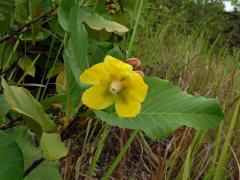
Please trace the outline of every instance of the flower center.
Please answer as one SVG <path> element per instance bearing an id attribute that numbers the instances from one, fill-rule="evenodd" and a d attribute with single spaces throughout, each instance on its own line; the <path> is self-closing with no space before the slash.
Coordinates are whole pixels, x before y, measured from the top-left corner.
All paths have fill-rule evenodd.
<path id="1" fill-rule="evenodd" d="M 112 94 L 117 94 L 120 90 L 121 92 L 122 87 L 122 83 L 120 81 L 114 80 L 116 81 L 112 81 L 109 88 L 109 92 Z"/>

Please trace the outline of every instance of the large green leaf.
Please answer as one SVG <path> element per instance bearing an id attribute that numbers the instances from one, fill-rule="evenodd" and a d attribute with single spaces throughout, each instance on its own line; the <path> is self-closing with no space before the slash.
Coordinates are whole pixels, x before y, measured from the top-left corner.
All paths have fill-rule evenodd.
<path id="1" fill-rule="evenodd" d="M 66 156 L 68 152 L 68 151 L 64 144 L 61 140 L 60 135 L 57 133 L 44 133 L 44 131 L 41 137 L 40 144 L 40 148 L 42 149 L 44 158 L 48 160 L 56 160 Z"/>
<path id="2" fill-rule="evenodd" d="M 54 123 L 48 116 L 44 111 L 43 108 L 39 102 L 25 89 L 21 87 L 9 86 L 4 79 L 2 79 L 2 83 L 4 88 L 4 95 L 5 99 L 8 104 L 9 108 L 22 114 L 30 118 L 40 125 L 43 131 L 48 132 L 54 132 L 56 131 L 56 127 Z"/>
<path id="3" fill-rule="evenodd" d="M 193 96 L 182 91 L 181 89 L 167 81 L 156 78 L 144 78 L 149 87 L 149 91 L 145 101 L 142 105 L 141 113 L 137 117 L 133 118 L 119 118 L 115 112 L 111 113 L 100 111 L 95 111 L 96 115 L 108 124 L 121 127 L 122 128 L 126 128 L 142 130 L 150 137 L 153 139 L 163 138 L 169 135 L 173 131 L 183 125 L 189 126 L 201 130 L 208 130 L 206 129 L 217 127 L 220 122 L 223 118 L 223 114 L 220 108 L 217 100 L 213 99 L 207 99 L 203 97 L 199 96 Z"/>
<path id="4" fill-rule="evenodd" d="M 24 167 L 23 156 L 21 150 L 18 145 L 9 135 L 4 132 L 0 132 L 0 163 L 0 179 L 3 180 L 20 180 L 22 179 L 23 167 Z"/>
<path id="5" fill-rule="evenodd" d="M 39 147 L 34 146 L 30 141 L 32 139 L 32 135 L 31 135 L 29 130 L 24 126 L 17 126 L 7 130 L 7 132 L 11 137 L 11 138 L 15 140 L 19 147 L 20 147 L 23 154 L 24 160 L 24 169 L 26 170 L 34 161 L 39 159 L 42 157 L 42 153 Z M 60 180 L 61 176 L 59 170 L 59 162 L 57 161 L 50 161 L 46 160 L 38 166 L 25 177 L 24 180 Z"/>
<path id="6" fill-rule="evenodd" d="M 88 34 L 83 23 L 79 21 L 79 17 L 80 9 L 79 3 L 75 1 L 71 1 L 61 0 L 59 10 L 58 8 L 59 22 L 61 26 L 62 26 L 64 30 L 70 32 L 70 38 L 65 38 L 64 57 L 64 69 L 67 85 L 68 92 L 70 92 L 71 102 L 74 104 L 80 101 L 79 100 L 81 95 L 82 89 L 85 85 L 81 84 L 79 79 L 80 73 L 84 71 L 85 69 L 89 67 L 88 54 Z"/>

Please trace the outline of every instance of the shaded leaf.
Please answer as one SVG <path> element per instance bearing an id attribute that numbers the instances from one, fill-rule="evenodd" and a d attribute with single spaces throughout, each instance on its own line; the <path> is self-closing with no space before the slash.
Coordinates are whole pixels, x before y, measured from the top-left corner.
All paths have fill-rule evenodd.
<path id="1" fill-rule="evenodd" d="M 21 180 L 24 166 L 23 157 L 21 150 L 18 145 L 8 134 L 4 132 L 0 132 L 0 163 L 0 179 L 3 180 Z"/>
<path id="2" fill-rule="evenodd" d="M 52 68 L 50 68 L 47 74 L 46 78 L 49 79 L 55 76 L 64 70 L 64 64 L 60 63 L 57 63 L 52 70 Z"/>
<path id="3" fill-rule="evenodd" d="M 223 118 L 223 114 L 220 108 L 217 100 L 213 99 L 207 99 L 203 97 L 199 96 L 193 96 L 182 91 L 181 89 L 167 81 L 156 78 L 144 78 L 149 87 L 149 91 L 146 99 L 142 105 L 141 113 L 137 117 L 133 118 L 119 118 L 115 112 L 111 113 L 100 111 L 95 111 L 96 115 L 104 121 L 109 124 L 114 126 L 118 126 L 122 128 L 126 128 L 142 130 L 150 137 L 153 139 L 157 139 L 166 137 L 172 132 L 183 125 L 189 126 L 201 130 L 205 130 L 217 127 Z"/>
<path id="4" fill-rule="evenodd" d="M 8 112 L 9 111 L 9 107 L 8 107 L 7 103 L 6 103 L 3 95 L 0 95 L 0 118 L 5 116 Z"/>
<path id="5" fill-rule="evenodd" d="M 63 28 L 65 30 L 69 32 L 70 32 L 70 23 L 71 17 L 69 16 L 71 16 L 70 12 L 71 13 L 73 7 L 75 7 L 74 4 L 75 6 L 75 1 L 73 0 L 59 0 L 58 16 L 58 20 L 60 24 Z"/>
<path id="6" fill-rule="evenodd" d="M 12 5 L 14 5 L 14 1 L 12 0 L 0 0 L 0 12 L 1 16 L 0 23 L 0 34 L 3 33 L 7 32 L 9 30 L 11 18 L 14 6 Z"/>
<path id="7" fill-rule="evenodd" d="M 40 28 L 42 29 L 37 29 L 35 33 L 34 31 L 34 39 L 36 41 L 41 41 L 47 39 L 50 35 L 48 32 L 43 30 L 45 28 Z M 25 32 L 25 33 L 19 36 L 21 40 L 26 41 L 30 41 L 34 40 L 32 39 L 33 38 L 31 32 Z"/>
<path id="8" fill-rule="evenodd" d="M 16 21 L 20 23 L 22 23 L 26 22 L 27 18 L 27 10 L 23 3 L 20 3 L 16 4 L 15 2 L 15 10 L 14 12 L 15 16 L 14 16 Z"/>
<path id="9" fill-rule="evenodd" d="M 4 71 L 10 67 L 15 60 L 16 62 L 16 56 L 17 54 L 15 50 L 14 49 L 13 45 L 9 43 L 0 43 L 0 71 Z"/>

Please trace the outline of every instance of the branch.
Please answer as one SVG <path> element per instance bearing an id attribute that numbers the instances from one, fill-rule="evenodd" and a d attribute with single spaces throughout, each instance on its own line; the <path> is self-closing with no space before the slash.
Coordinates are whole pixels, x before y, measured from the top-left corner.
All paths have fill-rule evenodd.
<path id="1" fill-rule="evenodd" d="M 36 160 L 24 171 L 23 176 L 24 177 L 25 177 L 34 169 L 42 163 L 45 159 L 42 157 L 40 159 Z"/>
<path id="2" fill-rule="evenodd" d="M 0 43 L 1 43 L 12 38 L 16 36 L 18 36 L 23 33 L 29 30 L 31 28 L 27 26 L 29 26 L 43 18 L 47 16 L 56 10 L 57 6 L 55 6 L 52 10 L 44 14 L 41 14 L 43 15 L 37 17 L 31 21 L 25 24 L 18 29 L 14 32 L 6 36 L 1 39 L 0 38 Z"/>

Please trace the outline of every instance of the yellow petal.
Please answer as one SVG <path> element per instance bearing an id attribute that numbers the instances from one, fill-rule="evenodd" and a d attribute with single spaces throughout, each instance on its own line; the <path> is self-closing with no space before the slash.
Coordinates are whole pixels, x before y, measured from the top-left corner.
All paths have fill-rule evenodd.
<path id="1" fill-rule="evenodd" d="M 122 96 L 130 98 L 137 100 L 141 102 L 143 102 L 147 94 L 148 89 L 148 85 L 146 84 L 145 83 L 143 79 L 138 73 L 134 72 L 133 72 L 127 76 L 122 82 L 124 87 L 121 93 Z"/>
<path id="2" fill-rule="evenodd" d="M 103 82 L 105 82 L 109 80 L 109 74 L 106 69 L 104 63 L 99 63 L 86 70 L 80 75 L 80 80 L 82 83 L 89 84 L 95 84 L 93 85 L 99 84 Z"/>
<path id="3" fill-rule="evenodd" d="M 111 79 L 120 80 L 132 72 L 132 68 L 133 69 L 131 65 L 127 64 L 122 61 L 115 58 L 111 56 L 107 55 L 104 60 L 104 63 L 108 73 L 110 74 L 110 77 Z"/>
<path id="4" fill-rule="evenodd" d="M 113 100 L 106 87 L 102 85 L 93 85 L 92 87 L 86 90 L 83 94 L 82 98 L 83 104 L 84 104 L 89 107 L 93 109 L 99 109 L 97 110 L 104 109 L 109 106 L 113 103 Z"/>
<path id="5" fill-rule="evenodd" d="M 119 117 L 135 117 L 139 114 L 141 109 L 141 105 L 139 101 L 133 99 L 127 98 L 128 99 L 121 98 L 117 98 L 115 104 L 115 108 L 117 113 Z"/>

